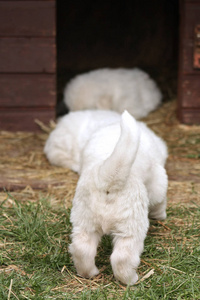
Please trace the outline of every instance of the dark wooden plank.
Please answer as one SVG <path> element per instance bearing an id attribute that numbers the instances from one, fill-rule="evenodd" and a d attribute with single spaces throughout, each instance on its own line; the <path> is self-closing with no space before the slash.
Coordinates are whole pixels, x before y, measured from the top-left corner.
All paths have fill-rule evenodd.
<path id="1" fill-rule="evenodd" d="M 45 124 L 49 124 L 50 119 L 55 119 L 55 113 L 54 109 L 46 108 L 38 108 L 37 110 L 29 109 L 16 109 L 0 110 L 0 130 L 17 131 L 32 131 L 36 132 L 41 131 L 40 127 L 35 123 L 35 119 L 37 119 L 41 121 Z"/>
<path id="2" fill-rule="evenodd" d="M 198 24 L 200 23 L 200 2 L 199 0 L 195 2 L 192 2 L 194 1 L 184 3 L 184 18 L 184 33 L 185 39 L 193 39 L 194 35 L 194 27 Z"/>
<path id="3" fill-rule="evenodd" d="M 55 108 L 56 104 L 56 78 L 55 74 L 10 74 L 0 74 L 0 107 L 32 107 L 43 106 Z"/>
<path id="4" fill-rule="evenodd" d="M 186 124 L 200 124 L 200 108 L 185 108 L 179 107 L 178 111 L 177 112 L 179 121 Z"/>
<path id="5" fill-rule="evenodd" d="M 200 0 L 196 1 L 184 0 L 180 0 L 180 23 L 179 28 L 180 32 L 179 51 L 179 64 L 178 87 L 178 104 L 177 115 L 180 121 L 180 122 L 188 124 L 200 124 L 200 70 L 194 68 L 193 64 L 194 58 L 194 36 L 195 26 L 200 23 Z"/>
<path id="6" fill-rule="evenodd" d="M 184 74 L 189 73 L 198 74 L 200 70 L 195 70 L 193 67 L 194 42 L 195 28 L 197 24 L 200 24 L 200 0 L 196 1 L 191 1 L 181 0 L 180 3 L 180 20 L 179 31 L 180 35 L 179 46 L 179 69 L 181 74 L 184 73 Z"/>
<path id="7" fill-rule="evenodd" d="M 31 1 L 31 0 L 7 0 L 5 1 L 7 2 L 18 2 L 19 1 L 24 2 Z M 45 2 L 54 2 L 57 0 L 33 0 L 32 1 L 37 2 L 42 2 L 40 1 Z M 4 0 L 0 0 L 0 2 L 2 2 L 6 0 Z"/>
<path id="8" fill-rule="evenodd" d="M 37 73 L 55 73 L 56 69 L 56 51 L 55 38 L 0 38 L 0 72 L 3 73 Z"/>
<path id="9" fill-rule="evenodd" d="M 180 80 L 180 84 L 179 89 L 180 89 L 181 105 L 184 108 L 200 108 L 200 73 L 198 76 L 193 74 L 194 75 L 186 75 L 182 76 Z"/>
<path id="10" fill-rule="evenodd" d="M 194 45 L 194 40 L 186 40 L 184 39 L 181 44 L 180 50 L 181 60 L 181 66 L 180 66 L 182 74 L 194 74 L 199 75 L 200 72 L 199 69 L 195 69 L 193 66 Z"/>
<path id="11" fill-rule="evenodd" d="M 56 36 L 55 13 L 56 15 L 55 1 L 21 1 L 0 1 L 0 36 L 24 36 L 28 37 L 39 36 Z"/>

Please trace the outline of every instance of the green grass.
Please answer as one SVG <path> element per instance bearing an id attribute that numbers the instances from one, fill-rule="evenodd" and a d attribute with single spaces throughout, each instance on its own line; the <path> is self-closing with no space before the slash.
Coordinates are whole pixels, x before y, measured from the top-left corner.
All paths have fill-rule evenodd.
<path id="1" fill-rule="evenodd" d="M 110 299 L 190 299 L 200 299 L 200 246 L 199 241 L 200 229 L 199 225 L 200 215 L 200 208 L 194 204 L 190 207 L 178 205 L 168 207 L 168 219 L 164 222 L 152 221 L 145 243 L 145 248 L 141 259 L 141 264 L 138 270 L 140 279 L 139 283 L 131 287 L 125 287 L 114 279 L 109 261 L 109 257 L 112 250 L 112 244 L 110 238 L 105 236 L 100 244 L 96 261 L 97 265 L 100 269 L 100 274 L 93 280 L 87 280 L 77 276 L 68 249 L 70 238 L 71 226 L 69 220 L 70 210 L 63 207 L 51 207 L 47 199 L 41 199 L 40 203 L 28 202 L 19 202 L 14 199 L 11 204 L 4 200 L 0 207 L 0 299 Z M 152 274 L 147 278 L 143 277 L 147 274 Z"/>

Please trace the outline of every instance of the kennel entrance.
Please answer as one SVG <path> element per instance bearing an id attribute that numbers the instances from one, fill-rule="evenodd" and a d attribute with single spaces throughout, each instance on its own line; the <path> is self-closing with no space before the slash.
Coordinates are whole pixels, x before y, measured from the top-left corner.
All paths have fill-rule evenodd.
<path id="1" fill-rule="evenodd" d="M 193 1 L 183 0 L 163 1 L 156 0 L 152 2 L 145 2 L 145 6 L 138 0 L 121 2 L 111 1 L 104 2 L 87 0 L 76 5 L 75 1 L 36 0 L 28 1 L 0 1 L 0 126 L 1 130 L 17 130 L 36 131 L 40 128 L 35 122 L 35 118 L 45 123 L 56 116 L 56 107 L 61 100 L 64 86 L 69 79 L 78 74 L 94 69 L 106 67 L 114 68 L 121 67 L 127 68 L 138 67 L 143 69 L 147 72 L 156 80 L 164 95 L 164 101 L 176 97 L 178 72 L 179 24 L 179 10 L 182 14 L 185 8 L 191 12 L 191 17 L 184 17 L 184 22 L 180 23 L 182 28 L 187 24 L 199 20 L 200 0 Z M 196 79 L 193 89 L 196 100 L 182 100 L 180 91 L 187 86 L 179 84 L 179 113 L 180 119 L 184 122 L 193 121 L 198 122 L 200 111 L 200 100 L 198 80 L 199 70 L 195 69 L 194 75 L 187 77 L 187 81 L 191 78 Z M 190 46 L 192 41 L 191 33 L 189 39 Z M 185 36 L 181 33 L 181 39 Z M 188 117 L 184 118 L 185 112 Z"/>

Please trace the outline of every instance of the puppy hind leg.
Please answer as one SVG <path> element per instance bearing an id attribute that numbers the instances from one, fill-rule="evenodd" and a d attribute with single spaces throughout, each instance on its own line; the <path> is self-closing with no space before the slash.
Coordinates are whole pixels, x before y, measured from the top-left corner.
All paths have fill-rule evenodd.
<path id="1" fill-rule="evenodd" d="M 151 173 L 151 179 L 146 185 L 150 201 L 149 214 L 149 218 L 152 219 L 163 220 L 165 219 L 167 215 L 166 213 L 167 199 L 166 197 L 168 184 L 168 180 L 167 176 L 166 171 L 162 166 L 159 165 L 153 169 Z"/>
<path id="2" fill-rule="evenodd" d="M 73 233 L 72 236 L 72 242 L 69 248 L 69 250 L 72 255 L 73 260 L 78 274 L 82 276 L 82 277 L 89 278 L 94 276 L 98 274 L 99 272 L 95 264 L 95 258 L 97 250 L 97 247 L 101 237 L 98 233 L 92 232 L 94 233 L 83 232 L 79 232 L 81 233 Z"/>
<path id="3" fill-rule="evenodd" d="M 138 279 L 138 276 L 136 271 L 138 266 L 140 262 L 140 255 L 143 250 L 143 246 L 144 242 L 143 240 L 139 241 L 136 242 L 133 237 L 115 237 L 114 240 L 114 247 L 113 252 L 110 259 L 113 271 L 115 278 L 125 284 L 128 284 L 132 285 L 136 283 Z"/>
<path id="4" fill-rule="evenodd" d="M 167 216 L 166 211 L 166 206 L 167 204 L 166 197 L 162 202 L 150 207 L 149 212 L 149 218 L 152 219 L 158 220 L 162 220 L 166 219 Z"/>

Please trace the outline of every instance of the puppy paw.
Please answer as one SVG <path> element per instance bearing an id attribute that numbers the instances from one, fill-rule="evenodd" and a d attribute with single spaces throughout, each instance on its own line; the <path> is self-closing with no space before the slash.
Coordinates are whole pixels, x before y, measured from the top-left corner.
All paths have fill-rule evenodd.
<path id="1" fill-rule="evenodd" d="M 129 277 L 117 276 L 119 275 L 115 274 L 115 278 L 121 282 L 122 283 L 126 285 L 134 285 L 138 280 L 138 276 L 135 270 L 132 275 Z"/>
<path id="2" fill-rule="evenodd" d="M 149 217 L 150 219 L 159 220 L 165 220 L 167 216 L 166 211 L 160 212 L 155 212 L 153 211 L 149 213 Z"/>
<path id="3" fill-rule="evenodd" d="M 138 277 L 137 273 L 135 273 L 130 282 L 129 285 L 133 285 L 138 281 Z"/>
<path id="4" fill-rule="evenodd" d="M 97 267 L 96 266 L 94 267 L 90 270 L 78 270 L 78 275 L 80 275 L 82 277 L 86 278 L 90 278 L 94 277 L 99 274 L 99 271 Z"/>
<path id="5" fill-rule="evenodd" d="M 93 277 L 99 274 L 99 271 L 97 267 L 96 266 L 89 272 L 88 276 L 89 274 L 89 278 Z"/>

